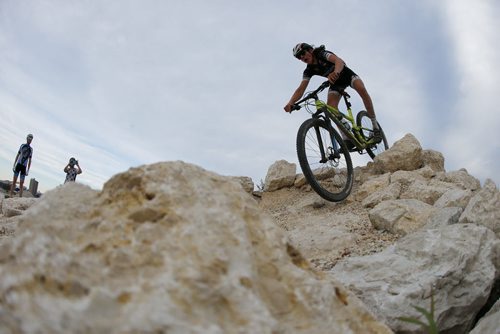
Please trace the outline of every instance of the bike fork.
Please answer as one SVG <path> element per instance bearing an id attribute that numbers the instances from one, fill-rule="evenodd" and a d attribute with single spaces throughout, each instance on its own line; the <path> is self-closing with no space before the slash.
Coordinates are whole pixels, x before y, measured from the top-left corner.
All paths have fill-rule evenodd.
<path id="1" fill-rule="evenodd" d="M 319 126 L 314 126 L 315 130 L 319 147 L 320 151 L 321 157 L 320 163 L 325 163 L 327 162 L 327 158 L 325 153 L 325 149 L 323 143 L 323 141 L 321 135 Z"/>
<path id="2" fill-rule="evenodd" d="M 338 158 L 340 157 L 339 148 L 340 148 L 338 143 L 332 134 L 330 139 L 332 144 L 333 152 L 327 155 L 323 142 L 321 134 L 319 130 L 319 127 L 315 127 L 315 130 L 320 150 L 321 158 L 320 163 L 326 163 L 329 159 L 333 159 Z"/>

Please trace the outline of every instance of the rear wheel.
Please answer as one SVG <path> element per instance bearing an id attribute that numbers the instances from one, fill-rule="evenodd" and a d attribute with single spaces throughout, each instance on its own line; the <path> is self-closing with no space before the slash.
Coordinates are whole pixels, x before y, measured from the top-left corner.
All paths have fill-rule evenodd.
<path id="1" fill-rule="evenodd" d="M 318 119 L 307 119 L 301 126 L 298 131 L 296 145 L 299 162 L 304 175 L 312 188 L 324 199 L 335 202 L 344 200 L 351 192 L 353 181 L 353 170 L 351 158 L 347 147 L 339 134 L 333 129 L 329 130 L 325 121 Z"/>
<path id="2" fill-rule="evenodd" d="M 373 135 L 373 126 L 371 120 L 368 115 L 367 111 L 361 111 L 357 114 L 356 121 L 357 125 L 362 128 L 361 134 L 365 140 L 369 140 Z M 384 132 L 382 128 L 378 122 L 377 123 L 382 135 L 382 140 L 380 143 L 373 145 L 366 149 L 369 156 L 373 159 L 378 155 L 389 148 L 388 142 Z"/>

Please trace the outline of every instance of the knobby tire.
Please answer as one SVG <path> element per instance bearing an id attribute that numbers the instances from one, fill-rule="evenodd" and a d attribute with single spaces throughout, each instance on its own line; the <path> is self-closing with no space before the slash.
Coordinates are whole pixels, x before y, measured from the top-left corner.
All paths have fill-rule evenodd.
<path id="1" fill-rule="evenodd" d="M 335 129 L 329 129 L 325 121 L 320 119 L 307 119 L 300 127 L 298 131 L 296 146 L 298 158 L 304 176 L 313 190 L 323 198 L 329 201 L 336 202 L 344 200 L 351 193 L 353 182 L 353 169 L 351 157 L 348 149 L 345 143 Z M 332 136 L 339 145 L 339 149 L 340 157 L 334 159 L 332 153 Z M 319 141 L 321 141 L 325 150 L 327 155 L 330 155 L 327 161 L 321 162 L 320 146 Z M 320 138 L 318 141 L 317 131 L 319 131 Z"/>
<path id="2" fill-rule="evenodd" d="M 358 113 L 356 117 L 356 122 L 358 126 L 370 130 L 362 130 L 361 133 L 365 140 L 368 140 L 372 135 L 372 124 L 367 112 L 363 110 Z M 384 132 L 382 128 L 378 122 L 377 123 L 382 135 L 382 141 L 375 145 L 366 149 L 369 156 L 373 159 L 378 155 L 389 148 L 388 142 Z"/>

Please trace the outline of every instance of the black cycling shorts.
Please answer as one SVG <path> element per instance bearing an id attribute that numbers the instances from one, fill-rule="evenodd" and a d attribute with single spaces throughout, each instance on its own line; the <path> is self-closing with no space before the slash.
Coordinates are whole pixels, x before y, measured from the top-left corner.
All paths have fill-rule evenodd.
<path id="1" fill-rule="evenodd" d="M 356 78 L 358 78 L 357 74 L 350 69 L 349 67 L 345 66 L 344 67 L 340 73 L 339 78 L 332 84 L 330 84 L 329 91 L 341 92 L 345 90 L 346 87 L 351 86 L 352 81 Z"/>
<path id="2" fill-rule="evenodd" d="M 15 168 L 14 172 L 16 176 L 19 175 L 20 172 L 22 178 L 23 177 L 26 175 L 26 166 L 25 166 L 22 164 L 18 163 Z"/>

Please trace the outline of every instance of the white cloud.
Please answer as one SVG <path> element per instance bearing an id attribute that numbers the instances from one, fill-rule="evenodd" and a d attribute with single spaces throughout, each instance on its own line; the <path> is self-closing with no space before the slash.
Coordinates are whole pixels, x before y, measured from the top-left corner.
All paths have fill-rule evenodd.
<path id="1" fill-rule="evenodd" d="M 456 68 L 459 75 L 457 84 L 459 91 L 459 98 L 455 101 L 450 101 L 450 107 L 453 111 L 453 116 L 450 120 L 443 137 L 446 152 L 451 153 L 446 156 L 449 165 L 466 167 L 469 173 L 483 179 L 490 177 L 499 184 L 498 170 L 500 170 L 500 145 L 496 137 L 497 130 L 500 126 L 500 115 L 497 111 L 496 99 L 500 91 L 500 77 L 496 74 L 500 72 L 500 51 L 496 36 L 500 28 L 497 18 L 500 13 L 498 4 L 493 1 L 484 1 L 471 2 L 465 1 L 447 1 L 443 3 L 444 17 L 447 23 L 454 49 Z"/>
<path id="2" fill-rule="evenodd" d="M 429 3 L 403 3 L 391 0 L 380 3 L 365 1 L 320 1 L 313 4 L 297 1 L 237 3 L 226 1 L 205 2 L 201 1 L 178 2 L 148 1 L 65 2 L 49 1 L 1 2 L 0 11 L 4 13 L 0 22 L 0 114 L 9 131 L 1 132 L 0 169 L 3 178 L 10 178 L 11 157 L 28 132 L 35 132 L 33 175 L 42 179 L 41 186 L 52 186 L 64 180 L 62 169 L 70 156 L 77 156 L 85 171 L 77 179 L 98 189 L 111 175 L 140 164 L 168 160 L 184 160 L 223 174 L 251 176 L 256 182 L 265 177 L 268 168 L 275 160 L 284 159 L 296 162 L 295 137 L 297 129 L 307 115 L 301 112 L 288 115 L 281 110 L 300 80 L 303 65 L 291 56 L 292 45 L 300 41 L 326 45 L 345 59 L 350 66 L 362 76 L 374 100 L 376 110 L 391 143 L 410 131 L 426 144 L 442 141 L 441 134 L 428 129 L 435 115 L 436 92 L 426 83 L 435 75 L 443 78 L 443 73 L 432 73 L 440 66 L 429 67 L 421 48 L 423 43 L 440 44 L 433 39 L 444 34 L 434 20 L 454 2 L 442 7 Z M 460 65 L 460 78 L 477 80 L 483 102 L 495 96 L 477 73 L 484 73 L 483 68 L 471 68 L 465 59 Z M 450 166 L 468 167 L 472 160 L 461 157 L 450 144 L 444 153 Z M 463 35 L 452 23 L 460 14 L 451 13 L 447 20 L 453 36 Z M 480 48 L 491 50 L 484 63 L 488 64 L 499 54 L 490 46 L 481 43 Z M 469 106 L 474 103 L 465 94 L 457 106 Z M 353 93 L 354 110 L 362 109 L 362 104 Z M 492 28 L 486 25 L 483 34 L 490 37 Z M 313 17 L 303 15 L 313 9 L 318 13 Z M 443 122 L 451 122 L 448 114 L 442 113 Z M 447 57 L 443 50 L 436 49 L 434 53 Z M 473 138 L 479 138 L 480 131 L 472 131 Z M 461 45 L 461 41 L 453 37 L 453 45 Z M 323 80 L 315 78 L 310 88 Z M 488 114 L 488 121 L 498 122 Z M 498 155 L 492 163 L 498 163 Z"/>

